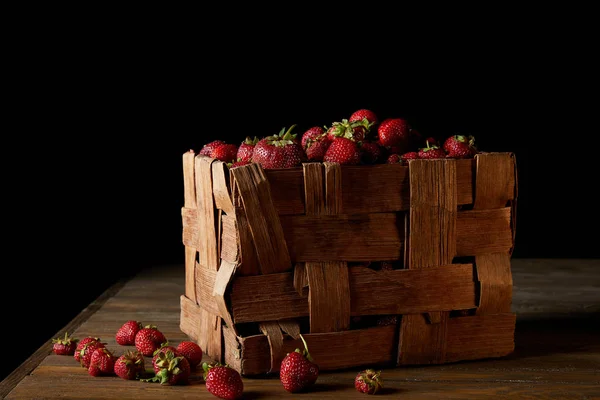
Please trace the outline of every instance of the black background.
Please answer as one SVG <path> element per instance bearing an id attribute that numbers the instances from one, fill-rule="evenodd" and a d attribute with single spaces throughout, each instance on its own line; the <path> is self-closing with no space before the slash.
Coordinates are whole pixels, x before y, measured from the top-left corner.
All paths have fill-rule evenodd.
<path id="1" fill-rule="evenodd" d="M 198 152 L 202 145 L 216 138 L 239 143 L 247 136 L 267 136 L 296 123 L 297 131 L 340 120 L 359 108 L 370 108 L 381 117 L 404 117 L 425 135 L 443 137 L 456 133 L 473 134 L 481 150 L 515 152 L 519 176 L 519 197 L 515 257 L 556 258 L 598 258 L 598 210 L 594 190 L 598 186 L 596 109 L 585 98 L 597 95 L 591 75 L 590 55 L 574 42 L 558 42 L 549 30 L 546 36 L 496 33 L 484 38 L 466 30 L 460 39 L 445 40 L 438 35 L 431 43 L 414 46 L 388 33 L 369 38 L 362 32 L 333 42 L 296 37 L 277 44 L 278 30 L 250 39 L 241 34 L 230 40 L 220 37 L 218 33 L 132 30 L 118 35 L 106 29 L 81 36 L 61 28 L 52 36 L 39 35 L 25 47 L 15 48 L 10 106 L 11 140 L 4 144 L 5 249 L 2 283 L 3 296 L 2 341 L 12 340 L 3 361 L 4 377 L 113 283 L 151 265 L 184 263 L 184 250 L 181 240 L 181 209 L 183 205 L 182 154 L 191 148 Z"/>

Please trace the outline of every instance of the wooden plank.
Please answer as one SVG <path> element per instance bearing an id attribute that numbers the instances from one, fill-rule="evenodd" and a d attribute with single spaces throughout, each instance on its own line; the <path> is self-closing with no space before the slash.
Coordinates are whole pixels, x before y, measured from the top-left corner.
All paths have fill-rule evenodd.
<path id="1" fill-rule="evenodd" d="M 512 278 L 510 256 L 507 252 L 501 253 L 490 253 L 474 257 L 477 270 L 477 274 L 480 285 L 479 303 L 476 312 L 478 314 L 496 314 L 507 313 L 511 312 L 513 283 Z"/>
<path id="2" fill-rule="evenodd" d="M 486 210 L 470 210 L 460 211 L 457 216 L 456 225 L 457 234 L 456 243 L 456 256 L 474 256 L 482 254 L 501 252 L 508 252 L 513 245 L 513 238 L 511 226 L 511 207 Z"/>
<path id="3" fill-rule="evenodd" d="M 350 267 L 348 275 L 349 286 L 350 312 L 352 316 L 399 314 L 413 314 L 429 311 L 443 311 L 474 308 L 476 304 L 476 289 L 472 264 L 451 264 L 443 266 L 425 269 L 382 271 L 376 271 L 362 266 Z M 294 285 L 295 273 L 284 273 L 250 277 L 237 277 L 233 283 L 230 297 L 232 314 L 236 323 L 278 320 L 310 316 L 308 299 L 297 291 Z M 373 301 L 373 293 L 377 293 L 377 301 Z"/>
<path id="4" fill-rule="evenodd" d="M 269 344 L 270 362 L 270 367 L 267 373 L 279 372 L 282 360 L 286 356 L 282 351 L 284 337 L 278 322 L 264 322 L 259 324 L 260 329 L 267 338 Z"/>
<path id="5" fill-rule="evenodd" d="M 260 267 L 254 243 L 246 215 L 245 209 L 236 207 L 236 214 L 237 230 L 239 242 L 239 246 L 240 266 L 237 273 L 240 276 L 256 275 L 260 274 Z"/>
<path id="6" fill-rule="evenodd" d="M 326 205 L 324 214 L 334 215 L 342 213 L 343 207 L 342 173 L 342 169 L 339 163 L 324 162 L 323 164 L 325 169 L 325 188 L 326 194 L 325 199 Z"/>
<path id="7" fill-rule="evenodd" d="M 308 298 L 310 317 L 310 333 L 317 333 L 335 332 L 349 329 L 350 321 L 350 307 L 351 295 L 348 276 L 348 267 L 346 262 L 332 262 L 324 263 L 306 262 L 305 267 L 309 285 L 309 294 Z"/>
<path id="8" fill-rule="evenodd" d="M 233 201 L 232 203 L 228 168 L 224 162 L 217 160 L 215 160 L 212 165 L 212 171 L 213 193 L 216 208 L 221 210 L 227 214 L 231 214 L 233 217 L 234 211 Z"/>
<path id="9" fill-rule="evenodd" d="M 197 248 L 200 265 L 213 270 L 217 270 L 219 262 L 219 258 L 217 250 L 217 240 L 215 206 L 213 199 L 212 178 L 211 166 L 214 159 L 204 156 L 198 155 L 195 157 L 196 185 L 196 194 L 198 209 L 198 220 L 199 240 Z"/>
<path id="10" fill-rule="evenodd" d="M 305 214 L 305 209 L 304 198 L 305 194 L 303 172 L 301 167 L 285 169 L 273 169 L 265 170 L 264 172 L 270 185 L 273 204 L 279 215 Z"/>
<path id="11" fill-rule="evenodd" d="M 203 309 L 210 313 L 217 315 L 221 312 L 213 296 L 215 280 L 216 282 L 217 271 L 211 270 L 197 265 L 195 278 L 196 282 L 196 294 L 197 304 Z"/>
<path id="12" fill-rule="evenodd" d="M 308 346 L 309 352 L 322 371 L 355 367 L 361 365 L 367 365 L 376 366 L 390 363 L 394 359 L 395 343 L 395 326 L 385 326 L 366 329 L 326 333 L 317 333 L 303 334 Z M 271 366 L 268 341 L 265 335 L 256 335 L 242 339 L 242 356 L 245 360 L 243 371 L 245 375 L 259 375 L 267 373 Z M 303 348 L 302 342 L 285 335 L 281 351 L 283 355 L 298 348 Z"/>
<path id="13" fill-rule="evenodd" d="M 185 263 L 186 269 L 185 273 L 186 279 L 185 294 L 189 299 L 196 300 L 195 293 L 195 269 L 197 257 L 197 244 L 199 240 L 198 235 L 199 231 L 198 228 L 197 205 L 195 179 L 195 154 L 193 149 L 183 154 L 182 158 L 184 187 L 184 206 L 182 209 L 182 223 L 183 229 L 182 234 L 182 238 L 185 248 Z"/>
<path id="14" fill-rule="evenodd" d="M 317 215 L 325 213 L 325 181 L 323 163 L 305 163 L 302 165 L 303 169 L 305 196 L 305 201 L 306 215 Z"/>
<path id="15" fill-rule="evenodd" d="M 403 226 L 404 218 L 395 213 L 377 213 L 370 214 L 303 216 L 281 216 L 281 224 L 292 262 L 353 261 L 373 261 L 401 259 L 403 252 Z"/>
<path id="16" fill-rule="evenodd" d="M 260 164 L 252 163 L 231 170 L 241 197 L 254 243 L 262 274 L 275 273 L 290 270 L 292 266 L 279 216 L 271 198 L 271 191 L 269 183 Z"/>
<path id="17" fill-rule="evenodd" d="M 482 153 L 475 155 L 476 168 L 474 209 L 486 209 L 507 207 L 510 200 L 515 198 L 515 162 L 512 153 Z"/>
<path id="18" fill-rule="evenodd" d="M 463 360 L 479 359 L 497 357 L 502 357 L 511 354 L 514 350 L 514 337 L 516 318 L 515 314 L 508 313 L 506 314 L 491 314 L 453 318 L 449 321 L 447 330 L 446 343 L 446 357 L 445 362 L 451 362 Z"/>
<path id="19" fill-rule="evenodd" d="M 236 272 L 237 264 L 222 260 L 221 265 L 216 275 L 214 283 L 212 296 L 219 311 L 217 315 L 223 319 L 228 326 L 235 330 L 235 326 L 227 304 L 227 291 Z"/>
<path id="20" fill-rule="evenodd" d="M 223 214 L 221 218 L 222 233 L 221 236 L 221 248 L 220 255 L 221 259 L 226 260 L 231 263 L 238 263 L 239 259 L 239 244 L 237 227 L 237 223 L 234 215 Z"/>
<path id="21" fill-rule="evenodd" d="M 306 272 L 305 263 L 296 263 L 294 269 L 293 280 L 293 284 L 296 290 L 300 296 L 306 297 L 308 294 L 307 290 L 308 286 L 308 278 Z"/>
<path id="22" fill-rule="evenodd" d="M 195 302 L 184 295 L 180 295 L 180 329 L 194 341 L 200 341 L 200 328 L 201 316 L 200 307 Z"/>
<path id="23" fill-rule="evenodd" d="M 224 346 L 224 362 L 230 366 L 238 371 L 242 370 L 242 349 L 236 333 L 233 329 L 225 325 L 222 329 Z"/>
<path id="24" fill-rule="evenodd" d="M 456 160 L 412 160 L 409 167 L 410 177 L 410 243 L 408 268 L 415 269 L 432 267 L 451 263 L 456 254 L 457 236 L 457 195 Z M 427 313 L 427 318 L 420 315 L 406 315 L 401 319 L 397 364 L 410 364 L 426 362 L 443 362 L 445 355 L 445 338 L 449 316 L 448 312 L 436 313 Z"/>

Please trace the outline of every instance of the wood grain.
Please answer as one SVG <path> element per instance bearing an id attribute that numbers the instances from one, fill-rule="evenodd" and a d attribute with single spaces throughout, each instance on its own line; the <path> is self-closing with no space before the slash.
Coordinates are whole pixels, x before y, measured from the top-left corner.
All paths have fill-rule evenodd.
<path id="1" fill-rule="evenodd" d="M 216 208 L 220 209 L 225 213 L 234 216 L 234 208 L 231 196 L 230 181 L 228 168 L 224 162 L 216 160 L 212 164 L 212 172 L 213 194 Z"/>
<path id="2" fill-rule="evenodd" d="M 184 207 L 182 207 L 182 241 L 185 247 L 186 283 L 185 294 L 191 300 L 196 301 L 195 288 L 195 268 L 197 260 L 197 245 L 200 239 L 198 237 L 199 232 L 198 227 L 197 204 L 195 182 L 195 154 L 193 149 L 183 154 L 182 158 L 184 187 Z"/>
<path id="3" fill-rule="evenodd" d="M 268 274 L 290 270 L 292 266 L 280 221 L 272 199 L 270 185 L 261 166 L 255 162 L 231 170 L 241 197 L 252 236 L 262 274 Z"/>
<path id="4" fill-rule="evenodd" d="M 305 266 L 309 287 L 309 292 L 308 301 L 310 317 L 310 329 L 311 333 L 322 333 L 343 331 L 348 329 L 350 324 L 351 300 L 351 292 L 349 284 L 348 271 L 348 267 L 346 262 L 333 262 L 321 263 L 307 262 Z"/>
<path id="5" fill-rule="evenodd" d="M 238 263 L 239 259 L 239 243 L 237 226 L 237 222 L 233 213 L 231 216 L 224 213 L 221 217 L 222 222 L 221 245 L 220 258 L 233 263 Z"/>
<path id="6" fill-rule="evenodd" d="M 213 192 L 211 166 L 215 160 L 209 157 L 198 155 L 195 158 L 195 171 L 196 195 L 198 210 L 198 230 L 202 233 L 198 235 L 199 240 L 197 248 L 198 252 L 199 264 L 203 267 L 213 270 L 217 270 L 219 263 L 219 256 L 217 250 L 218 247 L 217 240 L 216 219 L 215 206 L 213 198 Z"/>

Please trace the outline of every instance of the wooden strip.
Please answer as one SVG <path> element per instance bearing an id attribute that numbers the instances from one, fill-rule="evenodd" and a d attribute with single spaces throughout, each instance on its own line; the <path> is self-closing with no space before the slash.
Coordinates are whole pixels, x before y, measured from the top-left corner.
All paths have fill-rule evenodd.
<path id="1" fill-rule="evenodd" d="M 195 278 L 196 282 L 196 297 L 198 305 L 210 313 L 216 315 L 220 314 L 220 310 L 213 296 L 215 280 L 216 282 L 217 271 L 209 269 L 200 265 L 197 265 Z"/>
<path id="2" fill-rule="evenodd" d="M 200 308 L 199 331 L 199 338 L 197 342 L 204 351 L 207 356 L 216 361 L 222 362 L 223 353 L 222 352 L 222 323 L 221 318 Z"/>
<path id="3" fill-rule="evenodd" d="M 491 314 L 508 313 L 511 311 L 512 299 L 512 278 L 510 256 L 507 252 L 501 253 L 491 253 L 475 257 L 478 279 L 480 282 L 480 294 L 479 303 L 476 312 L 478 314 Z"/>
<path id="4" fill-rule="evenodd" d="M 511 354 L 514 350 L 515 345 L 514 338 L 516 315 L 511 313 L 505 314 L 492 314 L 453 318 L 448 322 L 448 329 L 446 349 L 446 362 L 497 357 L 502 357 Z"/>
<path id="5" fill-rule="evenodd" d="M 282 351 L 284 337 L 278 322 L 264 322 L 259 324 L 260 329 L 267 338 L 269 343 L 270 355 L 270 367 L 268 373 L 278 372 L 280 369 L 281 362 L 285 356 Z"/>
<path id="6" fill-rule="evenodd" d="M 215 207 L 213 199 L 212 180 L 211 166 L 214 159 L 205 156 L 197 155 L 195 159 L 196 183 L 196 195 L 198 206 L 198 220 L 199 240 L 197 248 L 199 255 L 199 264 L 213 270 L 217 270 L 219 263 L 219 257 L 217 251 L 217 239 L 215 213 Z"/>
<path id="7" fill-rule="evenodd" d="M 249 224 L 262 274 L 275 273 L 290 270 L 292 266 L 279 216 L 272 202 L 270 186 L 260 164 L 252 163 L 231 170 L 241 197 Z"/>
<path id="8" fill-rule="evenodd" d="M 476 290 L 473 266 L 469 264 L 450 264 L 444 266 L 410 270 L 376 271 L 362 266 L 350 267 L 348 276 L 350 295 L 350 312 L 352 316 L 400 314 L 414 314 L 430 311 L 444 311 L 474 308 L 476 304 Z M 290 319 L 309 316 L 308 299 L 297 291 L 294 285 L 295 273 L 289 272 L 262 276 L 238 277 L 233 281 L 230 298 L 232 315 L 236 323 Z M 377 294 L 377 301 L 373 301 L 373 293 Z"/>
<path id="9" fill-rule="evenodd" d="M 351 267 L 349 276 L 351 295 L 351 316 L 372 315 L 407 314 L 413 314 L 435 310 L 444 311 L 475 308 L 476 304 L 476 289 L 472 264 L 450 264 L 442 266 L 423 269 L 383 271 L 377 271 L 364 267 Z M 374 302 L 374 293 L 377 298 Z"/>
<path id="10" fill-rule="evenodd" d="M 309 295 L 307 290 L 308 284 L 308 280 L 305 267 L 305 263 L 296 263 L 294 268 L 293 283 L 295 288 L 299 295 L 305 297 Z"/>
<path id="11" fill-rule="evenodd" d="M 513 236 L 511 228 L 511 207 L 486 210 L 472 210 L 460 211 L 457 216 L 456 225 L 457 234 L 456 245 L 456 256 L 474 256 L 482 254 L 501 252 L 508 252 L 513 245 Z"/>
<path id="12" fill-rule="evenodd" d="M 486 209 L 507 207 L 510 200 L 515 198 L 515 162 L 511 153 L 483 153 L 475 155 L 476 168 L 474 209 Z"/>
<path id="13" fill-rule="evenodd" d="M 238 237 L 236 220 L 233 213 L 232 215 L 223 214 L 221 218 L 222 222 L 221 248 L 220 255 L 222 260 L 226 260 L 231 263 L 237 263 L 239 256 Z"/>
<path id="14" fill-rule="evenodd" d="M 326 214 L 333 215 L 342 213 L 343 207 L 342 173 L 342 170 L 340 164 L 328 162 L 324 162 L 323 164 L 325 168 L 326 204 Z M 348 185 L 352 186 L 349 182 Z"/>
<path id="15" fill-rule="evenodd" d="M 335 262 L 321 263 L 307 262 L 305 266 L 309 284 L 309 294 L 308 298 L 310 317 L 310 329 L 311 333 L 321 333 L 342 331 L 348 329 L 350 324 L 350 300 L 351 296 L 349 284 L 347 262 Z"/>
<path id="16" fill-rule="evenodd" d="M 235 326 L 229 310 L 228 308 L 226 296 L 228 295 L 227 290 L 235 274 L 237 264 L 222 260 L 221 264 L 216 276 L 212 294 L 215 303 L 219 311 L 218 315 L 225 321 L 225 323 L 235 331 Z"/>
<path id="17" fill-rule="evenodd" d="M 325 188 L 324 169 L 322 163 L 304 163 L 303 166 L 305 197 L 305 206 L 307 215 L 317 215 L 325 213 Z"/>
<path id="18" fill-rule="evenodd" d="M 239 245 L 240 266 L 238 270 L 237 274 L 241 276 L 256 275 L 260 274 L 260 267 L 253 240 L 244 208 L 236 208 L 237 232 L 238 233 Z"/>
<path id="19" fill-rule="evenodd" d="M 180 327 L 181 331 L 190 337 L 194 341 L 199 341 L 200 337 L 201 309 L 195 302 L 184 295 L 180 295 Z"/>
<path id="20" fill-rule="evenodd" d="M 290 336 L 294 339 L 299 339 L 300 337 L 301 332 L 300 327 L 297 321 L 293 320 L 280 320 L 279 325 L 283 332 L 284 332 Z"/>
<path id="21" fill-rule="evenodd" d="M 305 214 L 304 198 L 305 194 L 304 185 L 303 169 L 299 167 L 297 168 L 266 170 L 264 172 L 270 185 L 273 204 L 279 215 Z"/>
<path id="22" fill-rule="evenodd" d="M 281 216 L 281 223 L 292 262 L 353 261 L 379 261 L 401 259 L 403 252 L 404 217 L 395 213 L 377 213 L 371 214 L 304 216 Z"/>
<path id="23" fill-rule="evenodd" d="M 233 281 L 230 293 L 231 309 L 235 323 L 278 320 L 309 316 L 308 299 L 299 295 L 294 286 L 292 272 L 243 277 L 239 276 Z"/>
<path id="24" fill-rule="evenodd" d="M 182 158 L 183 170 L 184 192 L 184 206 L 182 209 L 182 224 L 183 228 L 182 237 L 183 243 L 185 247 L 185 294 L 191 300 L 196 301 L 195 288 L 195 270 L 197 255 L 198 231 L 197 206 L 195 180 L 195 154 L 193 149 L 183 154 Z"/>
<path id="25" fill-rule="evenodd" d="M 242 349 L 236 333 L 234 330 L 227 326 L 223 326 L 222 331 L 223 335 L 224 349 L 224 362 L 234 369 L 238 371 L 242 371 Z"/>
<path id="26" fill-rule="evenodd" d="M 327 333 L 309 334 L 303 334 L 308 346 L 309 352 L 322 371 L 348 368 L 366 365 L 372 366 L 389 365 L 394 358 L 395 346 L 395 326 L 384 326 L 374 328 Z M 265 335 L 256 335 L 241 339 L 242 347 L 243 366 L 242 373 L 247 376 L 267 374 L 271 366 L 268 341 Z M 282 349 L 283 355 L 293 351 L 297 348 L 304 348 L 300 339 L 295 340 L 285 334 Z"/>
<path id="27" fill-rule="evenodd" d="M 410 233 L 409 268 L 414 269 L 432 267 L 451 263 L 456 254 L 457 236 L 456 220 L 458 203 L 457 196 L 456 160 L 412 160 L 409 167 L 410 177 Z M 445 347 L 449 312 L 428 313 L 427 317 L 420 315 L 407 315 L 402 318 L 399 339 L 398 364 L 417 364 L 425 362 L 442 362 L 445 358 Z"/>
<path id="28" fill-rule="evenodd" d="M 228 169 L 225 163 L 216 159 L 212 165 L 213 194 L 216 207 L 227 214 L 233 215 L 235 210 L 232 202 L 230 190 L 230 185 Z"/>

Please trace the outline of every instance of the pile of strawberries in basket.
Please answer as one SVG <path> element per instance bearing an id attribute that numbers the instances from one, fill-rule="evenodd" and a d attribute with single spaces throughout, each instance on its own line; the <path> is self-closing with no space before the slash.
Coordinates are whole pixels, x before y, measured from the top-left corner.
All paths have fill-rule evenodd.
<path id="1" fill-rule="evenodd" d="M 293 168 L 305 162 L 331 162 L 343 165 L 380 164 L 407 164 L 412 159 L 471 158 L 478 152 L 473 135 L 451 135 L 440 140 L 432 137 L 425 137 L 416 130 L 412 128 L 406 119 L 398 117 L 387 118 L 380 121 L 374 111 L 367 109 L 359 109 L 350 114 L 348 118 L 333 122 L 328 126 L 313 126 L 301 133 L 295 131 L 296 125 L 281 129 L 279 133 L 263 137 L 248 137 L 239 144 L 216 139 L 204 145 L 198 154 L 226 162 L 231 168 L 250 163 L 259 163 L 265 169 Z"/>
<path id="2" fill-rule="evenodd" d="M 115 340 L 120 349 L 111 349 L 99 337 L 87 336 L 80 340 L 71 336 L 66 332 L 64 336 L 52 339 L 52 350 L 56 355 L 70 356 L 94 377 L 117 377 L 127 380 L 136 380 L 142 382 L 153 382 L 168 386 L 191 384 L 192 378 L 200 367 L 202 380 L 207 391 L 216 397 L 223 399 L 239 399 L 243 397 L 244 384 L 239 372 L 228 365 L 217 362 L 203 362 L 203 350 L 196 342 L 187 340 L 175 344 L 169 342 L 161 330 L 155 325 L 145 325 L 135 320 L 128 320 L 115 332 Z M 308 351 L 308 346 L 304 338 L 300 335 L 305 348 L 288 353 L 282 360 L 279 375 L 279 379 L 284 390 L 290 393 L 306 391 L 317 381 L 320 372 L 319 367 Z M 361 393 L 374 394 L 383 387 L 382 372 L 369 368 L 359 371 L 354 379 L 354 387 Z"/>

